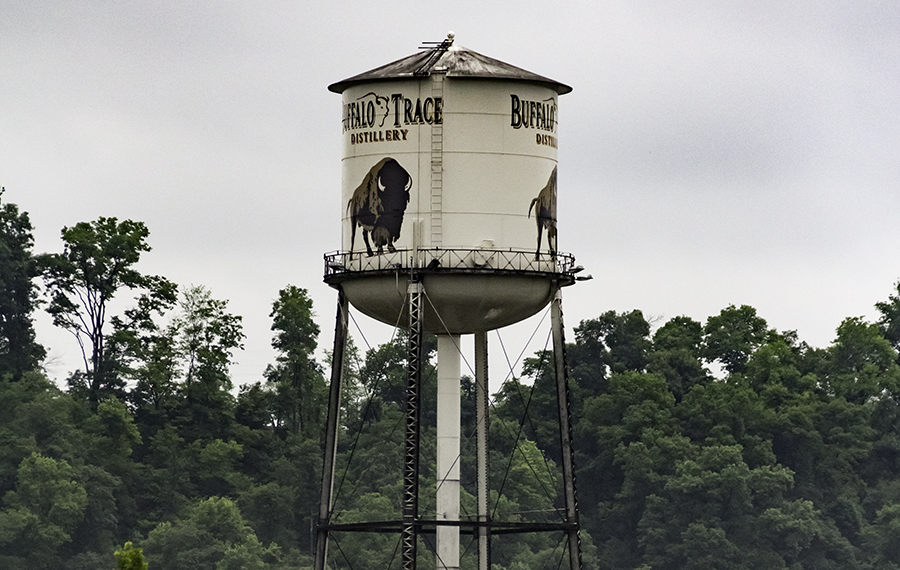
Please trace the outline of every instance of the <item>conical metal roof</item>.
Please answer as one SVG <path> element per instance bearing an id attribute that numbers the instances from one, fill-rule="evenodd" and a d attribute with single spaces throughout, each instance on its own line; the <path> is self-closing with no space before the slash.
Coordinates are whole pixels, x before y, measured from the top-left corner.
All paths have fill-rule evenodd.
<path id="1" fill-rule="evenodd" d="M 570 86 L 481 54 L 460 46 L 453 45 L 453 37 L 451 33 L 447 39 L 431 48 L 332 84 L 327 88 L 332 92 L 341 93 L 350 86 L 359 83 L 373 81 L 406 79 L 429 76 L 434 72 L 446 73 L 446 77 L 501 79 L 534 82 L 543 84 L 555 90 L 561 95 L 573 91 Z"/>

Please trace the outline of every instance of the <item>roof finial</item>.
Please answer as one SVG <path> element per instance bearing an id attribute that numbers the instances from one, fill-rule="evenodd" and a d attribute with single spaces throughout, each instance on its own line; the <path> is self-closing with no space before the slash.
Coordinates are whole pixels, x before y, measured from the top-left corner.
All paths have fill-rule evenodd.
<path id="1" fill-rule="evenodd" d="M 430 49 L 431 53 L 420 67 L 414 71 L 413 76 L 425 76 L 429 75 L 432 69 L 444 53 L 452 46 L 455 35 L 453 32 L 449 32 L 446 39 L 441 42 L 423 42 L 427 47 L 423 46 L 421 49 Z"/>

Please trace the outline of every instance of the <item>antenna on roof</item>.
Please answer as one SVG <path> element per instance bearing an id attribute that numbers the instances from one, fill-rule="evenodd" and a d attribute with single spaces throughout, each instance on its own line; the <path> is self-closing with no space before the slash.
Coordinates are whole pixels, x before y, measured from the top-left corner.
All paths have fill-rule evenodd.
<path id="1" fill-rule="evenodd" d="M 427 49 L 432 51 L 426 60 L 414 73 L 415 76 L 424 76 L 429 75 L 432 68 L 444 53 L 452 46 L 455 36 L 451 30 L 448 34 L 446 39 L 440 42 L 421 42 L 424 44 L 418 49 Z"/>
<path id="2" fill-rule="evenodd" d="M 450 47 L 453 43 L 455 36 L 454 32 L 450 31 L 447 35 L 447 38 L 439 42 L 427 41 L 423 41 L 419 49 L 435 49 L 435 46 L 446 49 Z"/>

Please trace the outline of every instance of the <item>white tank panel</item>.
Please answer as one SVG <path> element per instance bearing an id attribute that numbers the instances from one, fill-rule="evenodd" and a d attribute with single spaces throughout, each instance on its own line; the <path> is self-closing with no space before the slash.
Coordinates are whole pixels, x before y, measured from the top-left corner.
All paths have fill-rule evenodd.
<path id="1" fill-rule="evenodd" d="M 368 232 L 372 248 L 377 252 L 378 246 L 402 249 L 438 247 L 477 248 L 490 239 L 496 249 L 529 249 L 535 247 L 537 227 L 529 206 L 550 180 L 556 164 L 557 91 L 542 85 L 503 80 L 426 77 L 420 80 L 375 82 L 349 86 L 343 93 L 343 184 L 342 201 L 343 249 L 366 252 L 363 233 Z M 393 221 L 379 211 L 362 194 L 392 193 Z M 377 176 L 387 164 L 390 175 Z M 391 180 L 386 188 L 382 180 Z M 493 224 L 488 232 L 485 223 Z"/>

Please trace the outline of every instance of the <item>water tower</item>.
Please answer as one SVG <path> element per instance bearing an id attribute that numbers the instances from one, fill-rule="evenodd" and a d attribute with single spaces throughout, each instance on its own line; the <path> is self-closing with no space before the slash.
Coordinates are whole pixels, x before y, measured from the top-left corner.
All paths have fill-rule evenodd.
<path id="1" fill-rule="evenodd" d="M 446 40 L 428 45 L 420 52 L 328 86 L 331 91 L 342 94 L 342 249 L 325 256 L 325 282 L 339 291 L 320 513 L 318 518 L 316 568 L 324 570 L 330 531 L 398 531 L 403 569 L 415 569 L 417 536 L 421 532 L 435 532 L 437 568 L 459 568 L 459 532 L 472 532 L 478 537 L 480 569 L 489 569 L 491 533 L 551 530 L 565 532 L 571 570 L 581 569 L 560 289 L 576 281 L 573 256 L 557 250 L 557 188 L 558 96 L 572 91 L 569 86 L 455 45 L 451 33 Z M 519 322 L 550 305 L 551 309 L 558 396 L 565 510 L 561 523 L 550 528 L 513 528 L 491 521 L 488 504 L 487 457 L 488 414 L 487 331 Z M 389 325 L 409 330 L 403 469 L 404 495 L 399 518 L 369 525 L 342 525 L 331 520 L 337 425 L 348 303 L 360 312 Z M 477 435 L 478 519 L 461 521 L 459 511 L 460 399 L 460 335 L 475 335 L 478 430 Z M 436 514 L 427 517 L 419 512 L 419 438 L 422 332 L 438 335 L 437 473 Z"/>

